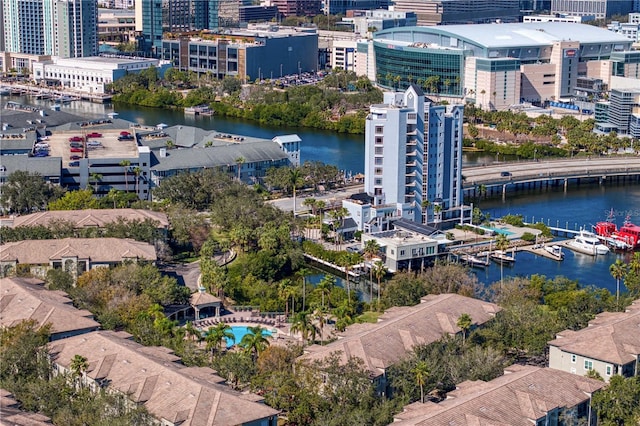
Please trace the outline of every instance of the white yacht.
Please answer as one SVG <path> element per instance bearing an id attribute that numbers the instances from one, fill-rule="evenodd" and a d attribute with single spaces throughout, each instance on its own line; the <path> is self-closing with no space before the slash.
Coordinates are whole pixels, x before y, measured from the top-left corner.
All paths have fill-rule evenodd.
<path id="1" fill-rule="evenodd" d="M 490 259 L 499 264 L 510 266 L 511 264 L 512 266 L 515 261 L 515 257 L 501 250 L 496 250 L 490 254 Z"/>
<path id="2" fill-rule="evenodd" d="M 579 234 L 571 241 L 567 243 L 567 246 L 579 252 L 595 256 L 596 255 L 602 255 L 606 254 L 611 250 L 606 245 L 601 243 L 600 239 L 593 233 L 582 229 Z"/>
<path id="3" fill-rule="evenodd" d="M 563 252 L 561 247 L 557 245 L 554 245 L 550 246 L 545 246 L 544 249 L 557 260 L 563 260 L 564 258 L 564 252 Z"/>

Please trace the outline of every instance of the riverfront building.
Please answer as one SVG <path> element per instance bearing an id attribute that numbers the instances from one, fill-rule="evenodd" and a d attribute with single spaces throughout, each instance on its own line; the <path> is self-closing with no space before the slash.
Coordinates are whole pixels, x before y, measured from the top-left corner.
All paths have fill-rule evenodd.
<path id="1" fill-rule="evenodd" d="M 69 59 L 55 58 L 51 60 L 32 63 L 32 78 L 37 83 L 46 82 L 55 82 L 59 85 L 78 91 L 93 94 L 104 94 L 106 86 L 130 73 L 138 73 L 151 67 L 155 67 L 161 77 L 170 66 L 168 62 L 155 59 L 140 58 L 98 57 L 93 57 Z"/>
<path id="2" fill-rule="evenodd" d="M 440 222 L 444 219 L 453 217 L 458 214 L 462 205 L 462 165 L 463 107 L 459 105 L 450 106 L 434 105 L 425 99 L 424 92 L 413 83 L 405 92 L 384 93 L 384 104 L 372 105 L 365 124 L 365 192 L 374 198 L 373 205 L 394 205 L 397 216 L 420 223 Z"/>
<path id="3" fill-rule="evenodd" d="M 166 38 L 162 40 L 162 58 L 170 62 L 176 67 L 200 73 L 212 73 L 214 77 L 221 79 L 227 76 L 234 76 L 246 81 L 261 79 L 279 78 L 283 76 L 316 71 L 318 62 L 318 35 L 315 30 L 303 31 L 282 30 L 277 27 L 268 27 L 264 29 L 237 31 L 227 34 L 188 35 L 174 38 Z"/>
<path id="4" fill-rule="evenodd" d="M 53 55 L 65 58 L 74 57 L 95 56 L 98 52 L 97 21 L 98 14 L 96 1 L 81 0 L 2 0 L 4 51 L 36 55 Z"/>
<path id="5" fill-rule="evenodd" d="M 608 85 L 612 74 L 612 69 L 626 77 L 633 77 L 629 66 L 635 60 L 634 56 L 625 54 L 631 49 L 632 41 L 620 35 L 591 25 L 550 22 L 422 27 L 403 27 L 377 32 L 373 40 L 376 82 L 384 87 L 405 89 L 413 82 L 421 86 L 425 93 L 452 101 L 465 101 L 474 103 L 488 110 L 502 110 L 523 102 L 540 104 L 553 100 L 567 100 L 573 96 L 578 77 L 600 78 Z"/>
<path id="6" fill-rule="evenodd" d="M 551 2 L 551 14 L 563 14 L 583 16 L 588 15 L 592 15 L 599 19 L 609 18 L 614 15 L 625 15 L 633 11 L 634 1 L 628 0 L 553 0 Z"/>

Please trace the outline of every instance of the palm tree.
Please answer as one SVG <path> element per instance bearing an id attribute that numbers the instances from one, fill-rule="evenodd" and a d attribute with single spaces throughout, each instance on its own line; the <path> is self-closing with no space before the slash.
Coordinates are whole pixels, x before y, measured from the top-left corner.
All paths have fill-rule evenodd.
<path id="1" fill-rule="evenodd" d="M 338 232 L 338 229 L 344 227 L 344 220 L 349 213 L 347 209 L 343 207 L 341 207 L 331 211 L 330 215 L 333 221 L 334 231 L 336 238 L 338 241 L 338 250 L 341 246 L 342 236 L 342 232 Z"/>
<path id="2" fill-rule="evenodd" d="M 202 338 L 202 334 L 200 330 L 194 326 L 192 322 L 188 321 L 185 325 L 184 327 L 186 335 L 190 338 L 192 338 L 197 341 L 200 341 Z"/>
<path id="3" fill-rule="evenodd" d="M 617 259 L 615 263 L 610 266 L 610 273 L 615 280 L 617 285 L 616 290 L 616 310 L 620 309 L 619 308 L 620 281 L 624 276 L 627 270 L 627 266 L 621 259 Z"/>
<path id="4" fill-rule="evenodd" d="M 280 282 L 279 290 L 279 294 L 285 301 L 285 318 L 289 318 L 289 296 L 292 300 L 292 308 L 293 314 L 295 314 L 294 297 L 296 293 L 296 289 L 290 279 L 285 279 Z"/>
<path id="5" fill-rule="evenodd" d="M 301 278 L 302 282 L 302 311 L 306 310 L 306 276 L 311 275 L 312 273 L 311 269 L 306 268 L 302 267 L 304 268 L 300 268 L 297 272 L 297 275 Z"/>
<path id="6" fill-rule="evenodd" d="M 128 160 L 124 160 L 120 161 L 119 165 L 124 168 L 125 184 L 125 191 L 129 192 L 128 191 L 128 171 L 131 164 L 132 163 Z"/>
<path id="7" fill-rule="evenodd" d="M 211 357 L 213 358 L 214 353 L 220 348 L 226 346 L 227 339 L 235 343 L 235 337 L 230 326 L 224 322 L 220 322 L 214 327 L 209 329 L 205 337 L 206 349 L 211 351 Z"/>
<path id="8" fill-rule="evenodd" d="M 316 203 L 316 208 L 318 212 L 318 221 L 320 232 L 322 231 L 322 226 L 323 220 L 324 210 L 326 207 L 326 202 L 323 200 L 318 200 Z"/>
<path id="9" fill-rule="evenodd" d="M 235 162 L 237 166 L 237 179 L 240 183 L 241 179 L 241 168 L 245 161 L 245 158 L 241 156 L 235 159 Z"/>
<path id="10" fill-rule="evenodd" d="M 464 345 L 468 331 L 470 330 L 472 323 L 472 319 L 470 315 L 466 313 L 462 313 L 464 314 L 461 314 L 457 321 L 457 325 L 462 331 L 463 341 L 463 345 Z"/>
<path id="11" fill-rule="evenodd" d="M 305 311 L 301 311 L 293 317 L 293 320 L 290 329 L 291 332 L 296 333 L 300 333 L 302 338 L 304 342 L 310 343 L 315 340 L 316 332 L 314 325 L 313 327 L 312 319 L 311 315 Z"/>
<path id="12" fill-rule="evenodd" d="M 324 339 L 324 333 L 323 335 L 324 325 L 327 323 L 326 312 L 325 308 L 320 307 L 322 308 L 317 309 L 314 314 L 314 319 L 317 320 L 318 324 L 321 345 L 323 345 Z"/>
<path id="13" fill-rule="evenodd" d="M 345 271 L 345 276 L 347 288 L 348 298 L 350 302 L 350 277 L 349 273 L 352 266 L 358 264 L 362 260 L 362 256 L 358 253 L 345 252 L 340 255 L 338 259 L 339 265 L 343 267 Z"/>
<path id="14" fill-rule="evenodd" d="M 82 388 L 82 378 L 83 374 L 88 370 L 89 364 L 87 358 L 81 355 L 76 354 L 71 360 L 69 367 L 75 380 L 76 380 Z"/>
<path id="15" fill-rule="evenodd" d="M 497 238 L 496 239 L 496 248 L 506 254 L 506 251 L 509 246 L 509 242 L 505 234 L 498 234 Z M 500 262 L 501 279 L 500 280 L 501 287 L 502 287 L 503 281 L 503 262 Z"/>
<path id="16" fill-rule="evenodd" d="M 369 262 L 369 271 L 370 275 L 369 279 L 370 287 L 370 301 L 374 300 L 373 299 L 373 268 L 371 262 L 373 258 L 377 255 L 380 249 L 380 245 L 376 241 L 372 239 L 365 242 L 364 251 L 364 256 Z"/>
<path id="17" fill-rule="evenodd" d="M 383 262 L 381 261 L 377 261 L 374 265 L 374 273 L 376 277 L 378 285 L 377 293 L 377 300 L 378 298 L 377 304 L 378 312 L 380 309 L 381 286 L 381 281 L 384 276 L 385 276 L 387 271 L 385 266 Z"/>
<path id="18" fill-rule="evenodd" d="M 270 342 L 267 338 L 266 330 L 260 326 L 247 327 L 248 333 L 244 335 L 239 345 L 241 347 L 248 353 L 250 353 L 254 362 L 256 361 L 261 352 L 265 350 L 269 346 Z"/>
<path id="19" fill-rule="evenodd" d="M 293 195 L 293 214 L 295 218 L 296 212 L 296 194 L 297 188 L 303 184 L 303 178 L 302 174 L 301 169 L 296 167 L 289 170 L 288 180 L 288 184 L 291 186 Z"/>
<path id="20" fill-rule="evenodd" d="M 328 298 L 331 293 L 332 289 L 335 284 L 335 279 L 329 275 L 325 275 L 321 281 L 316 286 L 316 290 L 321 293 L 322 303 L 321 307 L 322 305 L 323 309 L 325 305 L 325 294 Z"/>
<path id="21" fill-rule="evenodd" d="M 420 387 L 421 397 L 421 402 L 424 403 L 424 386 L 426 383 L 430 374 L 430 372 L 426 361 L 419 361 L 416 365 L 412 370 L 412 372 L 415 376 L 416 382 Z"/>
<path id="22" fill-rule="evenodd" d="M 97 193 L 98 189 L 98 183 L 102 180 L 103 176 L 102 174 L 96 173 L 91 173 L 90 176 L 91 179 L 94 183 L 94 192 Z"/>
<path id="23" fill-rule="evenodd" d="M 433 209 L 434 213 L 434 221 L 436 224 L 436 228 L 438 228 L 441 221 L 441 214 L 443 209 L 442 205 L 438 203 L 439 204 L 435 204 Z"/>
<path id="24" fill-rule="evenodd" d="M 133 168 L 133 172 L 135 176 L 135 190 L 136 194 L 138 194 L 139 188 L 139 179 L 142 172 L 142 169 L 139 167 L 137 166 Z"/>

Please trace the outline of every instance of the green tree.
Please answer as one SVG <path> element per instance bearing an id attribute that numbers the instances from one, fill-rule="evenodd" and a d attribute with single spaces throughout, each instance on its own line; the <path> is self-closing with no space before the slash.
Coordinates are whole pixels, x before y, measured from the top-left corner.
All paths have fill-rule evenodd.
<path id="1" fill-rule="evenodd" d="M 128 192 L 128 173 L 131 162 L 128 160 L 124 160 L 120 161 L 119 165 L 124 168 L 125 184 L 125 191 Z"/>
<path id="2" fill-rule="evenodd" d="M 325 275 L 321 281 L 315 286 L 315 291 L 320 292 L 321 296 L 321 307 L 325 308 L 325 296 L 328 298 L 330 295 L 332 290 L 335 285 L 335 279 L 329 275 Z"/>
<path id="3" fill-rule="evenodd" d="M 465 342 L 467 334 L 470 329 L 472 325 L 472 319 L 470 315 L 466 313 L 462 313 L 464 314 L 461 314 L 457 321 L 457 326 L 461 329 L 463 338 L 463 343 Z"/>
<path id="4" fill-rule="evenodd" d="M 598 416 L 598 424 L 605 426 L 620 426 L 637 424 L 640 419 L 640 390 L 640 377 L 623 378 L 622 376 L 614 375 L 610 379 L 607 387 L 595 393 L 592 398 L 592 405 L 594 410 Z"/>
<path id="5" fill-rule="evenodd" d="M 205 336 L 206 349 L 211 351 L 211 357 L 213 357 L 215 352 L 217 352 L 221 347 L 225 347 L 228 340 L 235 342 L 235 336 L 231 330 L 231 327 L 227 324 L 223 322 L 219 322 L 213 327 L 208 330 Z"/>
<path id="6" fill-rule="evenodd" d="M 313 324 L 312 317 L 309 313 L 305 311 L 301 311 L 296 314 L 293 318 L 290 329 L 294 333 L 299 333 L 304 341 L 310 343 L 314 341 L 316 334 L 316 330 Z"/>
<path id="7" fill-rule="evenodd" d="M 620 280 L 624 277 L 627 270 L 627 265 L 620 259 L 616 259 L 615 263 L 611 265 L 609 269 L 611 275 L 616 281 L 616 308 L 618 311 L 619 307 L 620 285 Z"/>
<path id="8" fill-rule="evenodd" d="M 237 179 L 240 183 L 241 181 L 241 174 L 242 166 L 245 162 L 246 161 L 244 157 L 240 156 L 235 159 L 235 161 L 237 169 Z"/>
<path id="9" fill-rule="evenodd" d="M 82 190 L 78 190 L 67 192 L 60 198 L 49 202 L 48 207 L 49 210 L 75 210 L 94 209 L 100 207 L 100 203 L 93 195 L 93 191 L 90 189 L 86 189 Z"/>
<path id="10" fill-rule="evenodd" d="M 373 299 L 373 272 L 374 268 L 372 262 L 372 261 L 378 254 L 380 250 L 380 246 L 375 239 L 370 239 L 365 242 L 364 249 L 364 257 L 369 263 L 369 274 L 370 296 L 370 301 L 374 300 Z"/>
<path id="11" fill-rule="evenodd" d="M 377 260 L 373 266 L 375 276 L 376 276 L 378 286 L 377 289 L 377 310 L 380 311 L 381 285 L 382 287 L 381 280 L 385 276 L 387 271 L 383 261 Z"/>
<path id="12" fill-rule="evenodd" d="M 0 204 L 1 210 L 10 213 L 26 214 L 46 209 L 47 204 L 54 200 L 62 195 L 64 191 L 60 188 L 49 183 L 38 173 L 33 173 L 25 171 L 15 171 L 8 176 L 7 181 L 3 184 L 0 196 Z"/>
<path id="13" fill-rule="evenodd" d="M 244 352 L 250 353 L 254 362 L 256 361 L 261 352 L 265 350 L 269 345 L 270 343 L 267 337 L 266 330 L 259 326 L 249 326 L 247 329 L 248 333 L 244 335 L 239 345 L 241 347 L 246 351 Z"/>
<path id="14" fill-rule="evenodd" d="M 83 356 L 76 354 L 71 360 L 69 367 L 73 377 L 80 387 L 83 387 L 83 375 L 88 371 L 89 365 L 87 358 Z"/>
<path id="15" fill-rule="evenodd" d="M 424 403 L 424 387 L 430 375 L 430 371 L 428 365 L 425 361 L 418 361 L 413 370 L 413 373 L 415 377 L 416 384 L 420 387 L 421 402 Z"/>

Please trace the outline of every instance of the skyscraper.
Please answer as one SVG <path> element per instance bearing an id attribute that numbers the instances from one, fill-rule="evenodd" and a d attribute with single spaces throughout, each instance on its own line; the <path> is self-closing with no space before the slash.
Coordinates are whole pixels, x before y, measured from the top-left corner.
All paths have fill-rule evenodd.
<path id="1" fill-rule="evenodd" d="M 426 101 L 422 91 L 418 86 L 411 84 L 404 93 L 384 93 L 384 104 L 372 105 L 365 126 L 365 191 L 374 198 L 374 205 L 396 205 L 396 215 L 421 223 L 437 222 L 454 214 L 462 204 L 462 140 L 463 106 L 435 106 Z"/>
<path id="2" fill-rule="evenodd" d="M 162 36 L 163 32 L 177 33 L 207 29 L 212 30 L 218 30 L 219 0 L 136 0 L 136 30 L 142 34 L 140 49 L 153 54 L 159 54 L 162 47 Z"/>
<path id="3" fill-rule="evenodd" d="M 74 57 L 93 56 L 98 53 L 97 20 L 97 0 L 2 0 L 3 7 L 5 50 L 11 52 L 41 55 L 53 55 L 63 57 Z"/>

